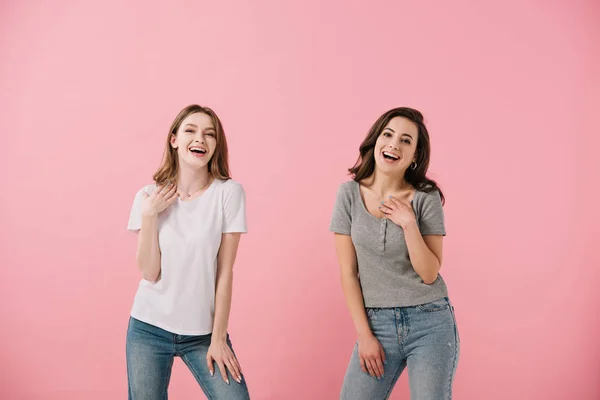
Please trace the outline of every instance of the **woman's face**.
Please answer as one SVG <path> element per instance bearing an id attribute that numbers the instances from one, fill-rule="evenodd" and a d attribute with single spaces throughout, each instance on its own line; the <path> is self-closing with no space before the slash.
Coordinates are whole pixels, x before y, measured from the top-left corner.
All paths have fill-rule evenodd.
<path id="1" fill-rule="evenodd" d="M 210 161 L 216 149 L 216 131 L 214 125 L 210 116 L 203 113 L 195 113 L 190 115 L 182 121 L 177 133 L 171 136 L 171 146 L 177 150 L 178 157 L 180 165 L 187 165 L 195 169 L 200 169 L 206 167 Z"/>
<path id="2" fill-rule="evenodd" d="M 374 155 L 376 167 L 386 174 L 402 175 L 415 159 L 415 155 L 418 137 L 418 127 L 415 123 L 404 117 L 395 117 L 389 121 L 380 134 L 376 142 L 374 150 Z"/>

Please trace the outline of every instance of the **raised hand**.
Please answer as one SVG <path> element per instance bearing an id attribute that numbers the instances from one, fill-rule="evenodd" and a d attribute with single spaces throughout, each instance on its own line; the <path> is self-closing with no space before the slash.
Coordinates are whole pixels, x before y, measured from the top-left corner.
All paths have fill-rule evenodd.
<path id="1" fill-rule="evenodd" d="M 150 196 L 145 192 L 143 192 L 144 199 L 142 203 L 142 215 L 155 216 L 167 208 L 177 200 L 177 190 L 176 185 L 172 184 L 159 186 Z"/>
<path id="2" fill-rule="evenodd" d="M 411 224 L 416 222 L 416 218 L 412 207 L 410 204 L 403 202 L 391 196 L 390 196 L 389 200 L 381 203 L 383 204 L 379 208 L 388 218 L 390 220 L 404 229 Z"/>

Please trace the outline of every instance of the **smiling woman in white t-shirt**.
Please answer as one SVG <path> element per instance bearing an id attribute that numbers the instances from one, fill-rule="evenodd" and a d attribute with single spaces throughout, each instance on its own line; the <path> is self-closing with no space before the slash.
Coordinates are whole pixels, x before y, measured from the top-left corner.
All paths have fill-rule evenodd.
<path id="1" fill-rule="evenodd" d="M 248 389 L 227 333 L 232 294 L 233 267 L 241 234 L 247 232 L 244 188 L 229 177 L 227 144 L 221 121 L 211 109 L 191 104 L 181 111 L 172 123 L 168 136 L 163 163 L 154 176 L 155 183 L 144 187 L 136 194 L 130 216 L 128 230 L 139 233 L 136 259 L 142 278 L 134 300 L 127 335 L 126 346 L 129 399 L 166 399 L 174 356 L 179 356 L 189 368 L 209 399 L 249 399 Z M 215 364 L 220 374 L 215 375 Z"/>

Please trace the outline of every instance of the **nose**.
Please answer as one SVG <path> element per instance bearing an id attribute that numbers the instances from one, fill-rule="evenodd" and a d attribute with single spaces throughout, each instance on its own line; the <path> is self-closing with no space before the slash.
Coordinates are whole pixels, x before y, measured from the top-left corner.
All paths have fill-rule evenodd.
<path id="1" fill-rule="evenodd" d="M 394 144 L 390 144 L 389 146 L 391 149 L 398 150 L 398 147 Z"/>

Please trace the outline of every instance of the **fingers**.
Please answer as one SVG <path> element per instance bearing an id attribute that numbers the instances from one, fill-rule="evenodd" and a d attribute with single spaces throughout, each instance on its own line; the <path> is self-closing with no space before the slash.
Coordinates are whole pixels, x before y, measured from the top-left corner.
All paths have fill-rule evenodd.
<path id="1" fill-rule="evenodd" d="M 410 207 L 411 206 L 407 203 L 396 198 L 392 196 L 390 196 L 389 201 L 392 204 L 397 207 L 402 207 L 402 206 L 406 207 Z"/>
<path id="2" fill-rule="evenodd" d="M 168 184 L 165 184 L 157 186 L 157 188 L 154 192 L 153 194 L 156 196 L 163 196 L 165 192 L 165 191 L 168 187 Z"/>
<path id="3" fill-rule="evenodd" d="M 176 201 L 178 197 L 177 188 L 176 186 L 172 186 L 174 187 L 169 191 L 165 197 L 166 200 L 168 204 L 169 205 Z"/>
<path id="4" fill-rule="evenodd" d="M 376 373 L 375 366 L 374 368 L 375 363 L 371 360 L 370 359 L 366 359 L 365 362 L 368 372 L 372 377 L 378 377 Z"/>
<path id="5" fill-rule="evenodd" d="M 214 360 L 210 354 L 207 354 L 207 359 L 206 357 L 207 362 L 207 366 L 212 377 L 213 375 L 214 377 Z"/>
<path id="6" fill-rule="evenodd" d="M 369 372 L 366 366 L 366 362 L 364 358 L 361 356 L 359 356 L 360 366 L 362 370 L 366 373 L 370 373 Z"/>
<path id="7" fill-rule="evenodd" d="M 158 189 L 157 190 L 157 195 L 162 197 L 166 199 L 167 198 L 169 198 L 176 189 L 176 186 L 171 183 L 168 184 L 163 186 L 162 186 Z"/>
<path id="8" fill-rule="evenodd" d="M 217 361 L 217 364 L 222 377 L 224 381 L 228 384 L 230 383 L 228 377 L 226 369 L 223 361 L 221 360 L 222 361 Z"/>
<path id="9" fill-rule="evenodd" d="M 374 365 L 377 376 L 379 378 L 383 377 L 384 373 L 384 369 L 383 362 L 380 356 L 380 354 L 375 360 L 375 365 Z"/>
<path id="10" fill-rule="evenodd" d="M 231 356 L 226 359 L 225 360 L 225 364 L 230 373 L 235 380 L 239 383 L 241 383 L 241 373 L 240 369 L 239 364 L 236 359 L 232 354 Z"/>
<path id="11" fill-rule="evenodd" d="M 382 204 L 379 208 L 381 212 L 387 215 L 391 214 L 393 211 L 393 210 L 387 203 L 383 202 L 382 203 Z"/>

